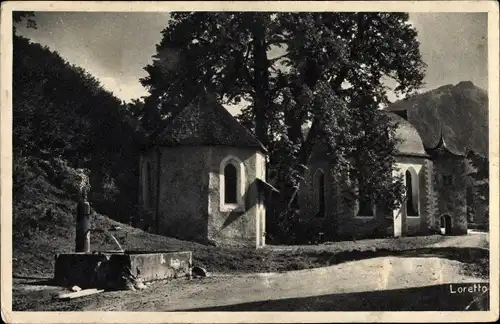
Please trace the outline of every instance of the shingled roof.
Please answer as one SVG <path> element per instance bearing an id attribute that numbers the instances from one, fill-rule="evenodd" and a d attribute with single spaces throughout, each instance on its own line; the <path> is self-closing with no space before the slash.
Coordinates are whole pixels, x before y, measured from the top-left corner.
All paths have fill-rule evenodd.
<path id="1" fill-rule="evenodd" d="M 211 146 L 218 145 L 238 147 L 253 147 L 261 150 L 266 151 L 265 147 L 261 144 L 253 134 L 236 120 L 212 95 L 206 94 L 199 97 L 171 118 L 166 127 L 156 139 L 153 144 L 157 146 Z"/>

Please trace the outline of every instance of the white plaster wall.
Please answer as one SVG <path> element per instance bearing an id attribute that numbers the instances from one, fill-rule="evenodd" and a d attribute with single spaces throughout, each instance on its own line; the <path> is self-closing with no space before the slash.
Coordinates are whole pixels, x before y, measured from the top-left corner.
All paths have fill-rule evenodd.
<path id="1" fill-rule="evenodd" d="M 259 205 L 257 206 L 256 225 L 256 246 L 257 248 L 265 246 L 266 217 L 266 212 L 264 202 L 260 201 Z M 256 156 L 256 168 L 255 166 L 256 174 L 256 178 L 260 179 L 264 181 L 266 180 L 266 160 L 265 155 L 257 151 Z"/>
<path id="2" fill-rule="evenodd" d="M 394 176 L 402 175 L 405 184 L 405 173 L 409 168 L 413 168 L 417 174 L 417 178 L 411 180 L 413 181 L 418 180 L 418 204 L 419 216 L 406 216 L 406 202 L 402 204 L 400 208 L 393 211 L 394 223 L 394 236 L 396 237 L 404 235 L 408 231 L 413 232 L 418 231 L 422 222 L 426 216 L 423 209 L 424 199 L 424 192 L 421 190 L 422 186 L 421 182 L 423 178 L 423 173 L 425 162 L 424 158 L 416 157 L 398 157 L 395 165 L 397 170 L 392 171 Z"/>

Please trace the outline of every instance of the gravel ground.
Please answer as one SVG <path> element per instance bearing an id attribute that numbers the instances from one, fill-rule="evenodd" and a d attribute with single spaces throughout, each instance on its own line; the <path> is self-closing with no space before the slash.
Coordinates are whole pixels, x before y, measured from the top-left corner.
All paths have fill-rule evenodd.
<path id="1" fill-rule="evenodd" d="M 449 284 L 468 283 L 488 283 L 487 277 L 468 271 L 467 267 L 481 260 L 488 260 L 487 250 L 480 248 L 488 239 L 486 234 L 472 234 L 467 236 L 453 237 L 446 241 L 433 244 L 424 251 L 390 255 L 368 257 L 357 260 L 343 262 L 329 267 L 277 273 L 243 274 L 215 274 L 208 278 L 154 283 L 144 291 L 130 291 L 108 292 L 67 302 L 53 301 L 51 297 L 61 292 L 61 288 L 49 287 L 40 285 L 24 284 L 18 281 L 14 288 L 14 296 L 18 296 L 14 309 L 107 311 L 164 311 L 187 310 L 237 310 L 241 311 L 260 310 L 286 311 L 301 310 L 331 311 L 368 310 L 463 310 L 478 294 L 466 294 L 459 295 L 451 293 Z M 282 249 L 325 249 L 329 246 L 316 246 L 314 247 L 278 247 Z"/>

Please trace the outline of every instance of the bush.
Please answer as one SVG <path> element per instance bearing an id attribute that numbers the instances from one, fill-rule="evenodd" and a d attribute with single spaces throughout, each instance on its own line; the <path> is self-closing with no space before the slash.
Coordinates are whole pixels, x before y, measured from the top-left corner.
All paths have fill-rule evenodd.
<path id="1" fill-rule="evenodd" d="M 132 206 L 130 211 L 128 223 L 132 226 L 143 230 L 149 232 L 154 232 L 154 212 L 146 209 L 138 204 Z"/>
<path id="2" fill-rule="evenodd" d="M 284 244 L 288 245 L 295 244 L 308 244 L 320 240 L 319 234 L 321 231 L 319 227 L 309 225 L 306 221 L 301 220 L 298 209 L 292 209 L 280 214 L 278 218 L 268 217 L 268 222 L 267 229 L 268 227 L 267 239 L 272 244 Z"/>
<path id="3" fill-rule="evenodd" d="M 89 193 L 89 200 L 92 204 L 93 208 L 95 208 L 98 212 L 103 214 L 116 216 L 117 212 L 117 206 L 118 198 L 120 191 L 118 187 L 117 187 L 113 178 L 106 174 L 102 175 L 93 173 L 91 178 L 92 182 L 92 186 L 93 190 Z"/>
<path id="4" fill-rule="evenodd" d="M 61 158 L 53 158 L 51 164 L 59 181 L 57 181 L 60 185 L 62 189 L 66 191 L 71 197 L 75 199 L 79 199 L 82 193 L 88 193 L 91 188 L 89 175 L 91 171 L 82 168 L 76 169 L 69 166 L 67 161 Z"/>

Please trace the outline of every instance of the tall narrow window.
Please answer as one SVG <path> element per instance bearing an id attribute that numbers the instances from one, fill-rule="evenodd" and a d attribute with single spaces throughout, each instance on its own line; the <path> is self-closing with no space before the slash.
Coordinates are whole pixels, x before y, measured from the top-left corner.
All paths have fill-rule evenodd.
<path id="1" fill-rule="evenodd" d="M 146 169 L 147 177 L 147 191 L 148 189 L 147 198 L 147 203 L 149 207 L 153 207 L 153 191 L 152 176 L 150 164 L 148 161 Z"/>
<path id="2" fill-rule="evenodd" d="M 407 216 L 419 216 L 418 199 L 418 186 L 417 177 L 413 175 L 413 173 L 409 170 L 405 171 L 406 185 L 406 190 L 407 194 L 406 207 Z"/>
<path id="3" fill-rule="evenodd" d="M 317 216 L 320 217 L 324 217 L 325 215 L 325 179 L 324 172 L 320 169 L 318 169 L 315 174 L 314 180 L 315 183 L 316 201 L 318 208 L 318 212 Z"/>
<path id="4" fill-rule="evenodd" d="M 373 205 L 365 188 L 361 182 L 359 185 L 359 207 L 358 216 L 374 216 Z"/>
<path id="5" fill-rule="evenodd" d="M 237 170 L 234 165 L 230 163 L 230 164 L 226 165 L 224 169 L 224 200 L 225 204 L 237 204 Z"/>
<path id="6" fill-rule="evenodd" d="M 246 177 L 244 163 L 235 156 L 230 155 L 222 159 L 219 170 L 219 193 L 220 211 L 225 212 L 231 212 L 235 211 L 242 212 L 245 210 L 246 185 Z"/>

